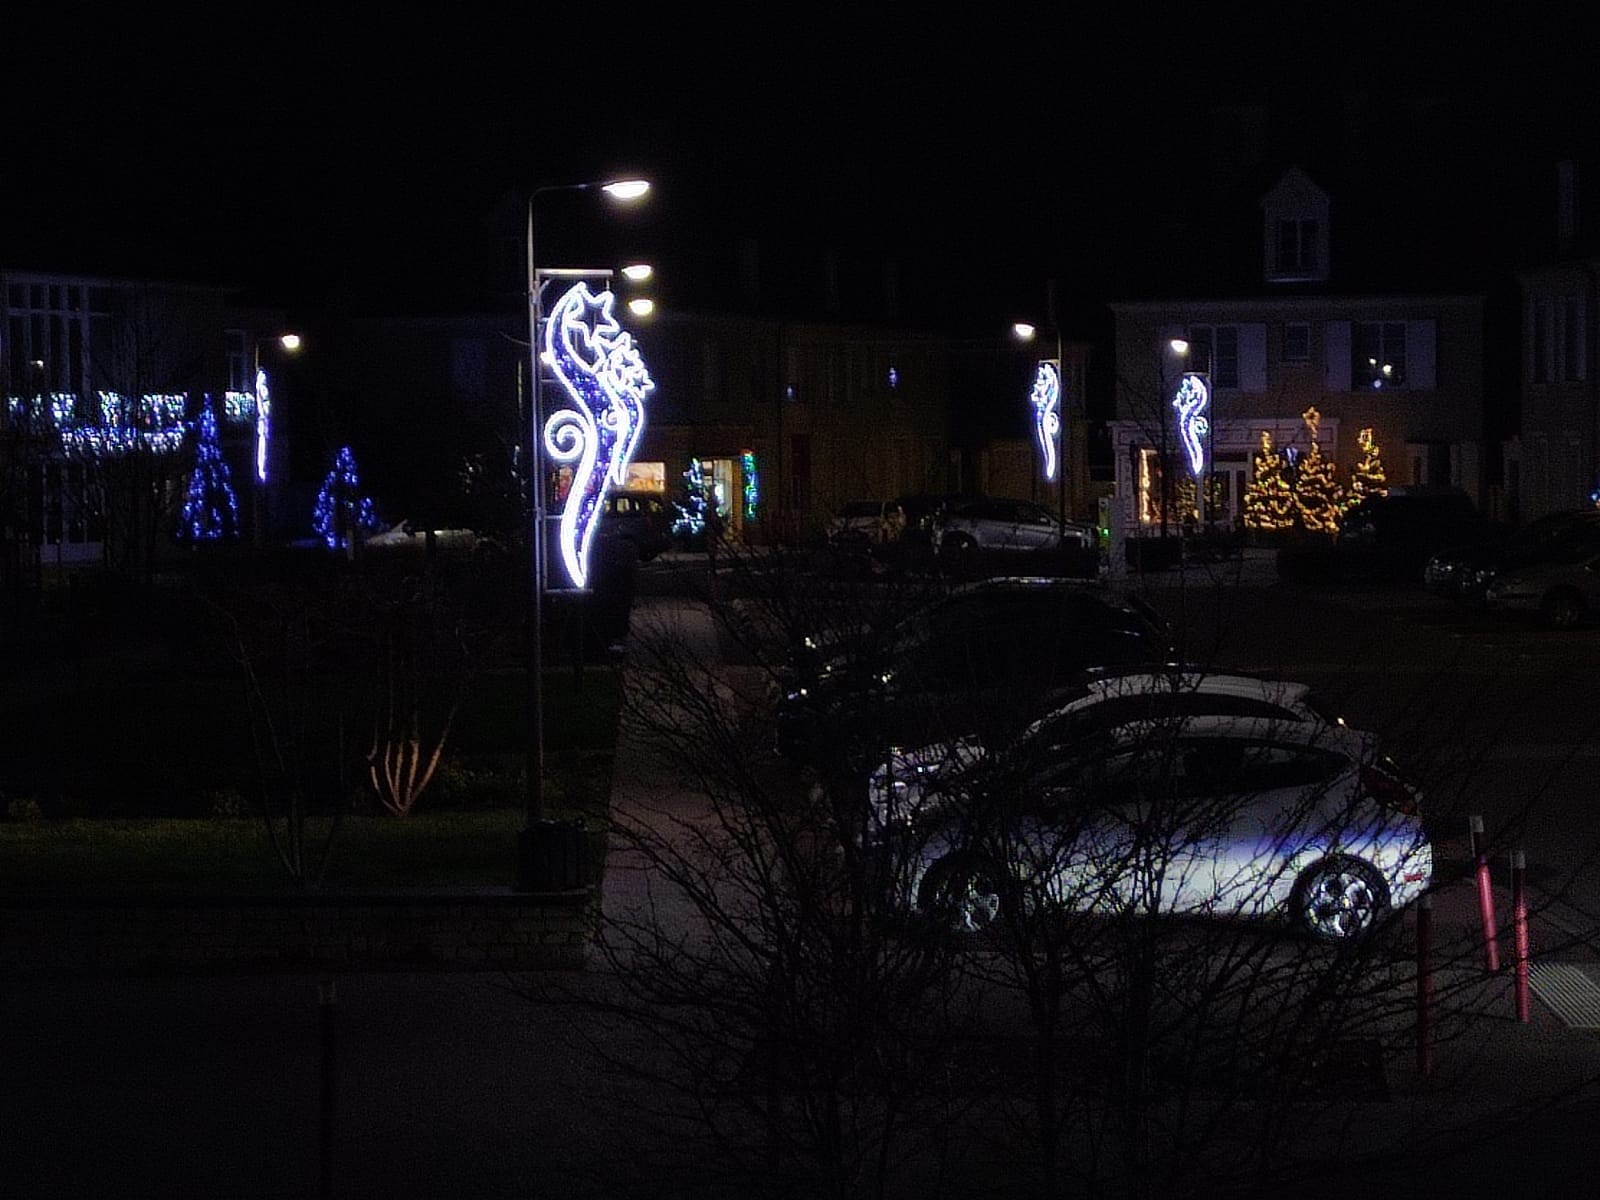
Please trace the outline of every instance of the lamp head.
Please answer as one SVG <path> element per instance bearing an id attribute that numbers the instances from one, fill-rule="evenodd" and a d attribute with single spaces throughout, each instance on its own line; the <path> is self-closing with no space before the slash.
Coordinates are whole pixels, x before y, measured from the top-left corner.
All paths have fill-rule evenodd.
<path id="1" fill-rule="evenodd" d="M 650 181 L 642 179 L 629 179 L 609 182 L 602 185 L 602 190 L 615 199 L 621 201 L 632 201 L 643 197 L 651 188 Z"/>
<path id="2" fill-rule="evenodd" d="M 1030 323 L 1024 322 L 1015 322 L 1012 327 L 1013 336 L 1019 341 L 1028 342 L 1032 341 L 1036 335 L 1036 327 Z"/>

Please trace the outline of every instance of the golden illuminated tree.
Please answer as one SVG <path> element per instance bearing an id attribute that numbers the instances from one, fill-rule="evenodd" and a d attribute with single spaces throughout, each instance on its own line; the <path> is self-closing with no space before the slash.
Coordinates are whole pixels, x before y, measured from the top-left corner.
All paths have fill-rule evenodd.
<path id="1" fill-rule="evenodd" d="M 1381 496 L 1387 494 L 1386 477 L 1381 457 L 1380 448 L 1374 437 L 1372 427 L 1366 427 L 1359 432 L 1357 441 L 1362 456 L 1352 469 L 1347 507 L 1352 507 L 1368 496 Z"/>
<path id="2" fill-rule="evenodd" d="M 1300 524 L 1309 531 L 1336 535 L 1339 527 L 1339 517 L 1343 507 L 1343 491 L 1335 478 L 1335 463 L 1322 455 L 1318 439 L 1320 414 L 1314 406 L 1301 415 L 1309 435 L 1309 449 L 1298 465 L 1293 484 L 1294 502 Z"/>
<path id="3" fill-rule="evenodd" d="M 1262 429 L 1260 450 L 1255 454 L 1252 478 L 1246 485 L 1243 498 L 1243 520 L 1247 528 L 1265 530 L 1279 530 L 1292 527 L 1295 517 L 1295 505 L 1284 458 L 1273 446 L 1271 432 Z"/>

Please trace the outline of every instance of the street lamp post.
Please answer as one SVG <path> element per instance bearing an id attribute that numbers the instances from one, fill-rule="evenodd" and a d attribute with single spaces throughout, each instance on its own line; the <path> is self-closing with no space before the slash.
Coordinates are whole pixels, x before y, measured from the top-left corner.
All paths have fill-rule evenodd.
<path id="1" fill-rule="evenodd" d="M 251 383 L 254 389 L 255 403 L 256 437 L 254 452 L 254 486 L 252 490 L 252 522 L 254 542 L 258 548 L 266 545 L 266 515 L 265 492 L 269 482 L 269 459 L 271 394 L 266 375 L 261 366 L 261 350 L 264 345 L 273 344 L 289 354 L 297 353 L 303 344 L 299 333 L 287 332 L 267 337 L 259 337 L 254 340 Z"/>
<path id="2" fill-rule="evenodd" d="M 518 839 L 517 887 L 524 891 L 561 890 L 573 882 L 566 867 L 571 855 L 582 853 L 565 826 L 546 819 L 544 800 L 543 681 L 543 598 L 546 576 L 546 475 L 541 461 L 540 440 L 544 420 L 541 399 L 540 338 L 543 311 L 542 292 L 545 278 L 591 276 L 598 272 L 537 268 L 535 256 L 535 217 L 538 198 L 549 193 L 598 190 L 623 203 L 642 198 L 651 188 L 647 180 L 632 179 L 546 186 L 535 189 L 528 198 L 526 232 L 526 261 L 530 354 L 530 412 L 527 462 L 531 512 L 530 551 L 532 574 L 527 617 L 527 674 L 529 731 L 526 772 L 525 823 Z"/>

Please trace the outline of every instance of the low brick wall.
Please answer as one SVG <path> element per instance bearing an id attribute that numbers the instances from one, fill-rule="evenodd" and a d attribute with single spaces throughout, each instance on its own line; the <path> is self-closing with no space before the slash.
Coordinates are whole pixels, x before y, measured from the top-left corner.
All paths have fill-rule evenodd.
<path id="1" fill-rule="evenodd" d="M 539 970 L 584 968 L 598 919 L 599 896 L 590 890 L 551 896 L 504 892 L 455 892 L 164 897 L 0 898 L 0 971 L 77 973 L 191 971 Z"/>

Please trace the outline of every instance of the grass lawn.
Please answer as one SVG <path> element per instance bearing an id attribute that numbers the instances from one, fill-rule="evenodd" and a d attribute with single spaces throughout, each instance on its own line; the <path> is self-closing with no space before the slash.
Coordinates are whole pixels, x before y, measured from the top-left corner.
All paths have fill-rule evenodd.
<path id="1" fill-rule="evenodd" d="M 0 824 L 0 895 L 79 896 L 126 894 L 173 895 L 208 893 L 261 894 L 299 890 L 276 860 L 261 820 L 249 818 L 76 820 Z M 324 890 L 406 887 L 509 885 L 515 878 L 516 835 L 524 820 L 520 810 L 503 809 L 486 812 L 421 814 L 402 820 L 386 817 L 346 817 L 335 839 Z M 312 835 L 323 835 L 329 822 L 321 818 L 310 823 Z"/>

